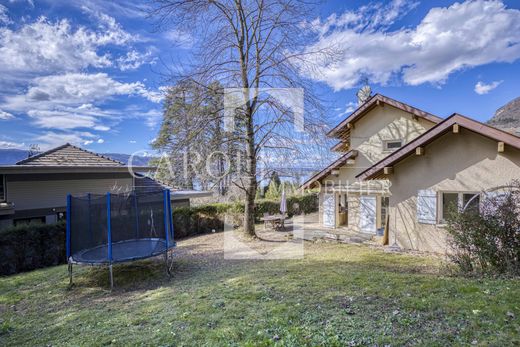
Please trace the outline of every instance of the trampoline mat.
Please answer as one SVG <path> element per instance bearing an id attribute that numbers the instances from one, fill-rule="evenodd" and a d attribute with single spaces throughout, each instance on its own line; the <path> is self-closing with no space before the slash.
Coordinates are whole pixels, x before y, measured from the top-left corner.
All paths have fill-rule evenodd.
<path id="1" fill-rule="evenodd" d="M 128 240 L 112 243 L 112 262 L 122 262 L 146 258 L 158 255 L 167 251 L 166 240 L 158 238 L 147 238 L 145 239 L 138 239 Z M 73 261 L 77 263 L 86 263 L 91 264 L 108 263 L 108 249 L 107 244 L 96 246 L 96 247 L 80 251 L 72 255 Z"/>

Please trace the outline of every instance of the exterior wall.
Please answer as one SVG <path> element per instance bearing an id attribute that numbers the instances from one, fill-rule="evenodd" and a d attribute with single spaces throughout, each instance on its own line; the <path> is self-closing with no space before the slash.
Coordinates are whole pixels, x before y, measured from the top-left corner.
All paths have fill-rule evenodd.
<path id="1" fill-rule="evenodd" d="M 384 141 L 391 140 L 403 140 L 403 145 L 408 142 L 414 139 L 434 126 L 435 124 L 427 120 L 420 118 L 414 120 L 412 115 L 406 112 L 389 105 L 375 107 L 371 112 L 355 122 L 354 127 L 351 131 L 351 148 L 359 151 L 359 153 L 353 164 L 347 164 L 339 168 L 339 176 L 329 175 L 321 181 L 326 184 L 343 185 L 351 184 L 359 181 L 356 177 L 358 174 L 390 154 L 391 152 L 384 150 Z M 350 230 L 359 231 L 359 194 L 353 193 L 349 193 L 349 199 L 348 226 Z M 321 200 L 320 198 L 320 224 L 322 220 Z M 322 186 L 320 196 L 327 189 Z M 380 225 L 380 216 L 376 225 Z M 380 199 L 377 200 L 380 207 Z M 378 217 L 380 212 L 378 207 Z"/>
<path id="2" fill-rule="evenodd" d="M 488 189 L 509 183 L 514 179 L 520 179 L 520 151 L 506 146 L 506 151 L 502 153 L 497 153 L 497 142 L 489 139 L 465 129 L 461 129 L 459 134 L 448 133 L 426 146 L 424 156 L 410 156 L 394 166 L 394 173 L 389 176 L 391 183 L 389 238 L 390 245 L 396 241 L 401 248 L 438 252 L 446 252 L 446 231 L 443 225 L 422 224 L 417 222 L 417 191 L 423 189 L 433 190 L 437 192 L 445 191 L 476 192 Z M 439 209 L 439 197 L 437 196 L 438 214 Z"/>
<path id="3" fill-rule="evenodd" d="M 370 167 L 390 154 L 391 151 L 384 151 L 384 141 L 391 140 L 403 140 L 403 145 L 409 142 L 433 127 L 435 124 L 427 120 L 420 118 L 414 120 L 412 115 L 406 112 L 388 105 L 376 107 L 370 111 L 371 112 L 355 122 L 354 127 L 351 131 L 351 148 L 359 152 L 354 164 L 346 165 L 340 168 L 340 172 L 338 176 L 329 175 L 323 181 L 342 182 L 357 182 L 356 175 Z"/>
<path id="4" fill-rule="evenodd" d="M 11 218 L 25 218 L 33 216 L 46 216 L 49 221 L 54 218 L 56 211 L 62 211 L 66 205 L 66 197 L 68 193 L 75 195 L 90 193 L 104 194 L 109 191 L 114 192 L 129 190 L 133 188 L 133 178 L 128 174 L 111 174 L 112 178 L 104 174 L 61 175 L 57 174 L 39 175 L 7 175 L 7 201 L 14 203 L 15 209 L 15 215 L 8 216 Z"/>
<path id="5" fill-rule="evenodd" d="M 360 220 L 359 209 L 360 199 L 358 194 L 349 194 L 348 197 L 348 218 L 349 222 L 348 225 L 348 229 L 353 231 L 355 232 L 359 232 L 360 230 Z"/>

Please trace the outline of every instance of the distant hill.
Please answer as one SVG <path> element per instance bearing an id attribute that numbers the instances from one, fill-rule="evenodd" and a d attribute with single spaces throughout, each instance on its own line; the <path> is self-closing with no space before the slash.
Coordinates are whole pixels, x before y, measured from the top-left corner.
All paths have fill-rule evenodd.
<path id="1" fill-rule="evenodd" d="M 488 124 L 501 129 L 508 131 L 517 135 L 520 135 L 520 96 L 501 107 L 496 111 L 494 116 L 488 121 Z"/>
<path id="2" fill-rule="evenodd" d="M 15 163 L 26 158 L 27 158 L 28 151 L 24 150 L 14 149 L 0 149 L 0 165 L 10 165 Z"/>
<path id="3" fill-rule="evenodd" d="M 12 165 L 21 160 L 27 158 L 28 152 L 27 150 L 11 149 L 0 149 L 0 165 Z M 103 155 L 124 163 L 127 163 L 131 155 L 126 154 L 116 153 L 105 153 L 101 155 Z M 133 161 L 133 165 L 142 166 L 147 166 L 149 162 L 153 157 L 134 156 Z"/>
<path id="4" fill-rule="evenodd" d="M 103 153 L 102 155 L 109 157 L 113 159 L 124 163 L 128 163 L 130 157 L 131 156 L 127 154 L 115 153 Z M 140 166 L 146 166 L 149 164 L 150 160 L 154 159 L 154 157 L 134 156 L 132 162 L 133 165 Z"/>

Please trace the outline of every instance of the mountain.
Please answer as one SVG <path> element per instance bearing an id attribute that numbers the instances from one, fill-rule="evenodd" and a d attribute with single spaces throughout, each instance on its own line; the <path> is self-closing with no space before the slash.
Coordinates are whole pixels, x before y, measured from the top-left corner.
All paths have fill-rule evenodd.
<path id="1" fill-rule="evenodd" d="M 136 166 L 146 166 L 149 164 L 150 160 L 154 159 L 154 157 L 146 156 L 134 156 L 132 160 L 132 164 Z M 127 164 L 130 158 L 130 155 L 126 154 L 116 153 L 103 153 L 102 155 Z"/>
<path id="2" fill-rule="evenodd" d="M 26 158 L 27 158 L 28 151 L 24 150 L 14 149 L 0 149 L 0 165 L 10 165 L 15 163 Z"/>
<path id="3" fill-rule="evenodd" d="M 0 165 L 12 165 L 21 160 L 27 158 L 28 152 L 27 150 L 11 149 L 0 149 Z M 116 153 L 105 153 L 101 155 L 103 155 L 124 163 L 127 163 L 131 155 L 126 154 Z M 133 165 L 140 166 L 148 166 L 149 162 L 154 157 L 134 156 L 133 159 Z"/>
<path id="4" fill-rule="evenodd" d="M 488 121 L 488 124 L 501 129 L 508 131 L 517 135 L 520 135 L 520 96 L 501 107 L 496 111 L 494 116 Z"/>

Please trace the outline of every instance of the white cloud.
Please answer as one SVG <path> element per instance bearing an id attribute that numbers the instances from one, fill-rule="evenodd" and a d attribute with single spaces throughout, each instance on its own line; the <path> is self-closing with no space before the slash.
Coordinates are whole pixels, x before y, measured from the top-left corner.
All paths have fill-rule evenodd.
<path id="1" fill-rule="evenodd" d="M 406 84 L 417 85 L 428 82 L 439 84 L 444 83 L 450 74 L 462 69 L 495 62 L 512 62 L 520 58 L 520 10 L 508 9 L 501 1 L 474 0 L 457 3 L 445 8 L 432 8 L 415 28 L 388 31 L 388 26 L 409 9 L 405 1 L 393 1 L 393 11 L 388 11 L 384 16 L 382 11 L 374 10 L 369 18 L 363 16 L 366 11 L 363 7 L 357 12 L 348 12 L 340 16 L 329 17 L 324 23 L 318 20 L 305 26 L 319 33 L 320 37 L 317 43 L 308 47 L 308 52 L 324 47 L 336 46 L 342 49 L 341 58 L 337 61 L 318 61 L 319 68 L 305 72 L 311 78 L 325 82 L 336 90 L 355 87 L 363 77 L 367 77 L 373 82 L 385 85 L 395 78 L 401 78 Z M 378 24 L 372 26 L 373 21 Z"/>
<path id="2" fill-rule="evenodd" d="M 135 50 L 131 50 L 124 56 L 119 57 L 117 60 L 117 65 L 121 71 L 134 70 L 145 64 L 152 64 L 155 62 L 155 58 L 152 57 L 152 52 L 148 51 L 145 53 L 141 53 Z"/>
<path id="3" fill-rule="evenodd" d="M 104 73 L 91 74 L 75 73 L 40 77 L 33 79 L 25 94 L 7 96 L 0 106 L 8 111 L 18 113 L 25 113 L 33 119 L 33 124 L 41 128 L 58 129 L 67 129 L 90 128 L 97 131 L 110 131 L 110 122 L 117 122 L 127 115 L 122 111 L 116 110 L 103 110 L 95 105 L 119 96 L 139 96 L 158 103 L 162 100 L 162 92 L 148 90 L 142 82 L 124 83 L 114 80 Z M 147 119 L 152 115 L 142 114 Z"/>
<path id="4" fill-rule="evenodd" d="M 144 118 L 145 122 L 145 123 L 149 128 L 153 130 L 159 124 L 162 119 L 163 114 L 161 110 L 157 109 L 152 109 L 145 112 L 142 112 L 138 113 L 138 116 Z"/>
<path id="5" fill-rule="evenodd" d="M 109 97 L 121 95 L 140 95 L 153 101 L 155 99 L 149 96 L 155 94 L 146 88 L 142 82 L 123 83 L 115 80 L 110 77 L 105 73 L 86 74 L 84 73 L 67 73 L 69 74 L 47 76 L 34 79 L 32 85 L 24 96 L 25 100 L 33 101 L 38 103 L 43 102 L 52 101 L 52 103 L 69 104 L 76 104 L 80 103 L 84 105 L 89 103 L 106 100 Z"/>
<path id="6" fill-rule="evenodd" d="M 110 13 L 119 17 L 123 16 L 131 18 L 144 17 L 148 14 L 148 5 L 146 2 L 142 3 L 137 1 L 117 1 L 95 0 L 47 0 L 53 3 L 60 1 L 68 5 L 72 5 L 78 8 L 83 9 L 87 8 L 106 13 Z"/>
<path id="7" fill-rule="evenodd" d="M 0 24 L 9 25 L 7 24 L 12 24 L 12 22 L 8 14 L 8 10 L 4 5 L 0 4 Z"/>
<path id="8" fill-rule="evenodd" d="M 192 37 L 190 33 L 182 31 L 176 29 L 172 29 L 164 33 L 164 37 L 175 45 L 181 48 L 188 49 L 192 47 L 194 42 L 194 38 Z"/>
<path id="9" fill-rule="evenodd" d="M 97 136 L 89 132 L 78 132 L 78 131 L 63 133 L 65 132 L 56 132 L 50 131 L 38 136 L 34 138 L 35 141 L 41 144 L 42 150 L 45 150 L 56 147 L 65 143 L 69 143 L 79 145 L 83 144 L 84 146 L 87 141 L 95 139 Z"/>
<path id="10" fill-rule="evenodd" d="M 420 2 L 412 0 L 394 0 L 386 5 L 379 3 L 371 3 L 362 6 L 356 11 L 346 11 L 340 15 L 333 13 L 323 23 L 319 17 L 310 23 L 304 23 L 302 27 L 310 29 L 324 35 L 333 30 L 351 29 L 357 31 L 370 32 L 387 29 L 391 25 L 400 17 L 414 9 Z"/>
<path id="11" fill-rule="evenodd" d="M 112 17 L 101 14 L 99 18 L 98 30 L 94 31 L 83 26 L 78 26 L 74 29 L 69 20 L 65 19 L 53 22 L 44 17 L 38 18 L 35 22 L 27 23 L 16 29 L 10 29 L 6 27 L 0 27 L 0 73 L 5 76 L 34 75 L 41 73 L 52 73 L 76 71 L 90 67 L 101 68 L 108 67 L 113 65 L 111 56 L 107 53 L 100 53 L 99 49 L 108 45 L 125 46 L 139 38 L 124 31 Z"/>
<path id="12" fill-rule="evenodd" d="M 483 95 L 488 93 L 492 90 L 499 86 L 503 81 L 494 81 L 488 84 L 485 83 L 481 81 L 480 81 L 475 85 L 474 89 L 475 93 L 480 94 L 478 95 Z"/>
<path id="13" fill-rule="evenodd" d="M 19 2 L 22 3 L 26 3 L 32 8 L 36 7 L 34 5 L 34 1 L 32 0 L 9 0 L 10 3 L 15 3 Z"/>
<path id="14" fill-rule="evenodd" d="M 4 111 L 0 109 L 0 120 L 6 120 L 14 118 L 14 116 L 10 113 Z"/>
<path id="15" fill-rule="evenodd" d="M 7 141 L 1 141 L 0 139 L 0 148 L 7 149 L 25 149 L 26 147 L 25 143 L 18 143 Z"/>
<path id="16" fill-rule="evenodd" d="M 87 140 L 83 141 L 83 145 L 87 146 L 94 143 L 95 142 L 99 144 L 103 144 L 104 142 L 105 141 L 101 138 L 100 137 L 97 141 L 91 140 Z"/>
<path id="17" fill-rule="evenodd" d="M 357 104 L 354 102 L 348 102 L 346 105 L 344 110 L 339 115 L 338 113 L 338 117 L 342 117 L 351 113 L 357 108 Z M 341 110 L 340 108 L 339 110 Z"/>
<path id="18" fill-rule="evenodd" d="M 129 140 L 129 143 L 134 144 L 138 141 L 133 140 Z"/>

